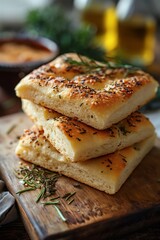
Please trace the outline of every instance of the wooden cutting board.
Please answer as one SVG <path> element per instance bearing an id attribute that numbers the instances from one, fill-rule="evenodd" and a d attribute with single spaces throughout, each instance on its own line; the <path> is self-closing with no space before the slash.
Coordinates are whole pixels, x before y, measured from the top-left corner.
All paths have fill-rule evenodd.
<path id="1" fill-rule="evenodd" d="M 25 129 L 32 125 L 31 123 L 23 113 L 18 114 L 12 115 L 0 119 L 0 171 L 1 176 L 5 181 L 8 188 L 15 197 L 21 214 L 26 228 L 31 239 L 77 239 L 105 239 L 112 237 L 120 236 L 129 231 L 134 231 L 141 227 L 145 226 L 159 220 L 160 218 L 160 139 L 157 139 L 155 146 L 136 169 L 117 194 L 111 196 L 83 184 L 78 185 L 76 181 L 65 177 L 60 177 L 57 183 L 57 192 L 61 195 L 67 192 L 76 192 L 73 203 L 69 205 L 63 200 L 59 208 L 68 221 L 63 222 L 57 213 L 53 206 L 44 206 L 39 203 L 35 203 L 35 199 L 37 195 L 37 191 L 27 192 L 17 196 L 16 192 L 20 189 L 22 189 L 22 185 L 15 175 L 13 170 L 18 168 L 20 160 L 15 155 L 14 151 L 19 137 Z"/>

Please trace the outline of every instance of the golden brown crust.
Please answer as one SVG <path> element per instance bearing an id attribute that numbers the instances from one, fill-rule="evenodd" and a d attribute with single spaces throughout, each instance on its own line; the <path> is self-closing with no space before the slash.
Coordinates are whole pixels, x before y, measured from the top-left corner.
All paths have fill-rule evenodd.
<path id="1" fill-rule="evenodd" d="M 33 129 L 25 131 L 25 132 L 21 138 L 16 149 L 16 154 L 21 158 L 25 160 L 41 166 L 50 170 L 57 171 L 65 175 L 88 185 L 110 194 L 116 193 L 132 172 L 140 162 L 143 158 L 150 150 L 154 144 L 155 137 L 154 135 L 146 139 L 139 143 L 134 144 L 134 145 L 111 154 L 106 155 L 98 158 L 89 160 L 85 162 L 77 163 L 72 163 L 61 161 L 64 157 L 59 153 L 56 150 L 44 137 L 42 131 L 40 132 L 34 127 Z"/>
<path id="2" fill-rule="evenodd" d="M 76 54 L 67 54 L 60 57 L 48 64 L 41 67 L 30 74 L 21 81 L 16 88 L 17 96 L 30 100 L 36 103 L 54 110 L 70 117 L 76 117 L 81 121 L 97 129 L 104 129 L 121 120 L 154 97 L 158 84 L 150 75 L 139 70 L 130 71 L 124 68 L 111 69 L 100 64 L 100 68 L 93 69 L 89 69 L 82 65 L 76 65 L 66 62 L 69 57 L 76 60 L 81 63 L 81 58 L 79 59 Z M 86 60 L 91 64 L 93 63 L 89 60 Z M 140 95 L 146 93 L 143 97 Z M 116 112 L 118 111 L 122 112 L 122 114 Z"/>
<path id="3" fill-rule="evenodd" d="M 91 127 L 73 118 L 68 117 L 60 114 L 54 111 L 35 104 L 33 102 L 26 100 L 22 100 L 22 107 L 24 111 L 32 120 L 36 125 L 40 127 L 44 130 L 44 134 L 48 140 L 52 143 L 61 154 L 65 155 L 67 159 L 74 162 L 79 161 L 84 161 L 91 158 L 96 157 L 107 154 L 113 152 L 117 150 L 133 144 L 146 138 L 150 136 L 154 133 L 154 127 L 149 120 L 142 113 L 138 112 L 133 113 L 125 119 L 116 124 L 111 127 L 104 130 L 98 130 Z"/>
<path id="4" fill-rule="evenodd" d="M 128 73 L 126 69 L 122 68 L 118 69 L 108 69 L 104 68 L 99 71 L 94 71 L 90 73 L 86 72 L 84 68 L 77 66 L 72 66 L 68 63 L 62 64 L 62 68 L 56 68 L 53 61 L 51 64 L 45 65 L 34 71 L 30 74 L 29 79 L 34 82 L 38 82 L 39 86 L 43 87 L 48 86 L 59 93 L 63 89 L 69 89 L 67 98 L 74 98 L 80 99 L 82 98 L 86 100 L 86 103 L 89 103 L 92 109 L 95 108 L 95 110 L 100 108 L 104 106 L 109 106 L 119 101 L 124 101 L 128 98 L 138 89 L 147 84 L 151 81 L 152 77 L 150 75 L 139 70 L 135 70 L 134 72 Z"/>
<path id="5" fill-rule="evenodd" d="M 111 137 L 116 138 L 120 135 L 125 137 L 127 135 L 135 132 L 136 133 L 140 132 L 140 131 L 143 126 L 147 130 L 151 129 L 153 133 L 154 132 L 154 128 L 149 119 L 145 117 L 142 113 L 138 112 L 134 112 L 125 119 L 118 123 L 104 130 L 97 130 L 82 123 L 72 118 L 65 116 L 61 116 L 54 119 L 56 122 L 57 127 L 62 131 L 64 135 L 72 141 L 73 139 L 73 141 L 77 140 L 77 142 L 80 142 L 86 139 L 86 135 L 90 135 L 90 139 L 93 136 L 101 137 L 102 139 L 104 138 Z"/>

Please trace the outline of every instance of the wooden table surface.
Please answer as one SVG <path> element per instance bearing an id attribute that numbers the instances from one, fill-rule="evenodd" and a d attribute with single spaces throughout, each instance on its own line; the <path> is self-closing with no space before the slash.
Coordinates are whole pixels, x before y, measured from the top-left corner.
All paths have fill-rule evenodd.
<path id="1" fill-rule="evenodd" d="M 135 232 L 131 230 L 128 233 L 127 229 L 127 225 L 125 228 L 126 228 L 126 233 L 123 232 L 123 236 L 121 232 L 117 233 L 116 235 L 120 236 L 115 238 L 113 237 L 109 239 L 111 240 L 115 239 L 116 240 L 156 240 L 160 239 L 160 216 L 152 225 L 141 228 Z M 8 240 L 12 239 L 13 240 L 30 240 L 30 239 L 24 227 L 24 225 L 21 218 L 19 213 L 17 220 L 13 222 L 0 227 L 0 239 Z M 16 98 L 12 97 L 10 97 L 1 90 L 0 99 L 0 104 L 1 102 L 0 110 L 0 114 L 1 116 L 14 113 L 21 110 L 20 106 L 20 102 Z M 155 121 L 157 122 L 155 123 L 159 125 L 160 119 L 159 117 L 159 121 Z M 17 209 L 18 211 L 18 206 Z"/>
<path id="2" fill-rule="evenodd" d="M 6 240 L 30 240 L 29 236 L 28 235 L 20 218 L 20 216 L 17 220 L 0 228 L 0 238 Z M 160 238 L 160 221 L 151 226 L 141 229 L 140 230 L 136 232 L 132 232 L 128 234 L 118 237 L 120 238 L 105 239 L 108 240 L 159 240 Z M 77 239 L 72 239 L 75 240 Z"/>

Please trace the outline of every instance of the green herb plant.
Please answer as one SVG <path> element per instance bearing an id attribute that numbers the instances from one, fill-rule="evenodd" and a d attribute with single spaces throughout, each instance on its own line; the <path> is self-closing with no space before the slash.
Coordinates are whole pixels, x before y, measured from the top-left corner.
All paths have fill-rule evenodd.
<path id="1" fill-rule="evenodd" d="M 26 30 L 32 35 L 48 37 L 50 39 L 56 42 L 59 47 L 60 54 L 71 52 L 75 52 L 93 58 L 97 60 L 103 60 L 106 54 L 104 49 L 94 44 L 94 41 L 96 32 L 92 27 L 81 24 L 79 27 L 75 27 L 73 23 L 74 22 L 68 15 L 61 7 L 52 5 L 42 9 L 34 10 L 30 11 L 27 17 L 26 22 Z"/>

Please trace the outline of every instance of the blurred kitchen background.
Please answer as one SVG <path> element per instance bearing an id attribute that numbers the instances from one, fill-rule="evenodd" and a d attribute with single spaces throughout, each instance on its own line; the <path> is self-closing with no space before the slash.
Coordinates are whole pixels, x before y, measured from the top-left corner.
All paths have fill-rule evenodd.
<path id="1" fill-rule="evenodd" d="M 17 35 L 22 34 L 33 37 L 45 37 L 55 42 L 59 49 L 59 54 L 70 52 L 75 52 L 86 55 L 95 59 L 105 61 L 107 57 L 113 58 L 123 63 L 140 67 L 152 74 L 160 82 L 160 0 L 13 0 L 0 0 L 0 38 L 5 36 L 6 33 L 15 32 Z M 4 88 L 0 87 L 0 116 L 10 113 L 14 113 L 20 109 L 20 104 L 13 94 L 9 94 Z M 157 97 L 151 104 L 147 105 L 148 109 L 160 108 L 160 92 L 158 92 Z M 0 72 L 2 61 L 0 58 Z M 12 82 L 12 73 L 10 79 Z M 10 81 L 5 83 L 9 85 Z"/>

